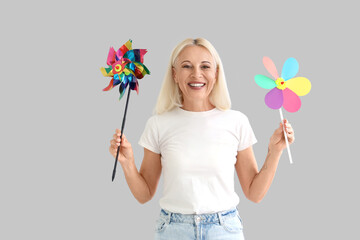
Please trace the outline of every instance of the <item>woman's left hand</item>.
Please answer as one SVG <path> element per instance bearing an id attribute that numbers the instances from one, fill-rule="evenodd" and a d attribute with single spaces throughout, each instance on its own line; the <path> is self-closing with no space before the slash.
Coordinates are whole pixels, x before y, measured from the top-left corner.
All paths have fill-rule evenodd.
<path id="1" fill-rule="evenodd" d="M 286 131 L 289 144 L 293 143 L 295 139 L 294 135 L 294 131 L 290 123 L 285 119 L 284 120 L 282 124 L 281 122 L 279 128 L 277 128 L 273 134 L 270 139 L 269 148 L 269 150 L 281 151 L 286 148 L 285 136 L 284 135 L 283 128 L 283 124 L 285 124 L 285 131 Z"/>

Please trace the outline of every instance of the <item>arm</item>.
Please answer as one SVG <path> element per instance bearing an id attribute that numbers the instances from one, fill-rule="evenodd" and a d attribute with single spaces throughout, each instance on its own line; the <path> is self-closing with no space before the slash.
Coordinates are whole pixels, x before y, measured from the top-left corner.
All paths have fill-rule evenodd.
<path id="1" fill-rule="evenodd" d="M 267 157 L 266 158 L 263 166 L 259 172 L 255 157 L 253 151 L 252 146 L 242 151 L 238 151 L 237 160 L 235 167 L 241 186 L 246 197 L 253 202 L 258 203 L 263 199 L 269 189 L 275 175 L 279 160 L 283 150 L 286 146 L 284 135 L 282 128 L 282 124 L 280 124 L 280 128 L 276 129 L 270 140 Z M 284 119 L 287 129 L 288 135 L 288 139 L 289 143 L 294 142 L 294 134 L 290 124 Z"/>
<path id="2" fill-rule="evenodd" d="M 121 164 L 123 168 L 127 183 L 132 193 L 137 200 L 142 204 L 144 204 L 152 199 L 155 194 L 160 178 L 162 169 L 161 164 L 161 155 L 144 148 L 144 157 L 139 173 L 133 160 L 128 164 Z"/>
<path id="3" fill-rule="evenodd" d="M 123 140 L 121 145 L 119 154 L 118 159 L 123 169 L 127 183 L 132 193 L 137 200 L 142 204 L 146 203 L 147 201 L 151 200 L 155 193 L 160 177 L 162 168 L 161 165 L 161 155 L 144 148 L 144 157 L 141 168 L 139 173 L 135 164 L 133 152 L 130 142 L 128 142 L 124 133 L 121 140 Z M 113 139 L 110 141 L 111 145 L 109 149 L 110 153 L 116 158 L 117 149 L 119 145 L 120 141 L 120 136 L 121 132 L 118 128 L 113 136 Z"/>

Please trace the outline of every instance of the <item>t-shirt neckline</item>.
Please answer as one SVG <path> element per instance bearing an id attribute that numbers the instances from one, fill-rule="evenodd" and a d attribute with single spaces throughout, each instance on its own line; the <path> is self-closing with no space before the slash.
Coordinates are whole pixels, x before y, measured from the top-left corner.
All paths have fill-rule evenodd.
<path id="1" fill-rule="evenodd" d="M 189 111 L 185 110 L 180 107 L 177 107 L 177 110 L 182 113 L 185 114 L 195 116 L 203 116 L 208 115 L 216 111 L 217 109 L 215 106 L 214 108 L 210 110 L 197 112 L 193 111 Z"/>

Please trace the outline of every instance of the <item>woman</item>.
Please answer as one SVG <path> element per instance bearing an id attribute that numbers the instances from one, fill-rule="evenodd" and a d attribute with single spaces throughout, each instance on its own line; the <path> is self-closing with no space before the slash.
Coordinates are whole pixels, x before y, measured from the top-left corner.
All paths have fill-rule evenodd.
<path id="1" fill-rule="evenodd" d="M 243 192 L 248 199 L 257 203 L 261 201 L 271 185 L 282 151 L 286 147 L 283 130 L 283 123 L 287 132 L 289 144 L 294 141 L 294 133 L 290 124 L 285 119 L 271 136 L 266 159 L 263 166 L 259 172 L 253 152 L 252 145 L 257 142 L 246 115 L 229 108 L 231 104 L 221 61 L 215 49 L 206 39 L 198 39 L 186 39 L 173 50 L 168 69 L 159 95 L 155 113 L 147 122 L 139 143 L 144 149 L 144 157 L 139 173 L 136 167 L 131 145 L 123 134 L 120 152 L 118 159 L 123 169 L 128 185 L 136 199 L 143 204 L 152 199 L 156 191 L 162 170 L 164 181 L 163 195 L 160 200 L 161 212 L 156 224 L 155 239 L 244 239 L 242 220 L 236 206 L 240 201 L 234 190 L 234 168 L 237 173 Z M 117 129 L 111 141 L 110 152 L 115 158 L 120 141 L 120 130 Z"/>

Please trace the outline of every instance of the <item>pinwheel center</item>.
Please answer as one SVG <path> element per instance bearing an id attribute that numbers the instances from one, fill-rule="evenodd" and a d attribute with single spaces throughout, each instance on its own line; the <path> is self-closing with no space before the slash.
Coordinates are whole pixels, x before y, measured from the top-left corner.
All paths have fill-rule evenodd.
<path id="1" fill-rule="evenodd" d="M 275 82 L 277 86 L 278 89 L 284 90 L 286 87 L 286 83 L 284 79 L 280 78 L 278 78 Z"/>
<path id="2" fill-rule="evenodd" d="M 122 67 L 120 64 L 116 64 L 118 65 L 115 65 L 115 71 L 117 72 L 121 71 Z"/>

